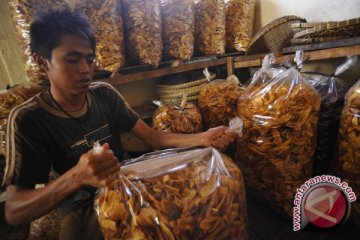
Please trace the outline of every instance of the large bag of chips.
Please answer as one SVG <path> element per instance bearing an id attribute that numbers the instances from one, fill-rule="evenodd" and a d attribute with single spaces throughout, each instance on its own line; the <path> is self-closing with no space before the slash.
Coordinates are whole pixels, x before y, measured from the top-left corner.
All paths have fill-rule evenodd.
<path id="1" fill-rule="evenodd" d="M 342 180 L 348 183 L 358 198 L 360 198 L 360 134 L 360 80 L 355 83 L 355 85 L 346 93 L 345 102 L 340 121 L 339 140 L 339 156 L 337 166 L 335 170 L 342 179 Z M 355 221 L 360 226 L 360 207 L 359 200 L 358 200 L 351 205 L 351 219 Z"/>
<path id="2" fill-rule="evenodd" d="M 163 46 L 162 41 L 162 28 L 160 8 L 160 0 L 122 0 L 123 17 L 125 29 L 125 34 L 127 54 L 130 58 L 131 63 L 138 64 L 149 64 L 155 67 L 157 67 L 161 62 Z"/>
<path id="3" fill-rule="evenodd" d="M 203 128 L 202 125 L 202 118 L 201 113 L 198 107 L 195 104 L 186 102 L 186 95 L 184 95 L 183 100 L 180 106 L 173 104 L 163 104 L 160 102 L 155 101 L 153 102 L 160 107 L 154 111 L 152 118 L 152 126 L 154 129 L 168 132 L 188 134 L 193 133 L 201 132 Z"/>
<path id="4" fill-rule="evenodd" d="M 206 128 L 210 128 L 222 125 L 228 125 L 231 119 L 237 116 L 237 103 L 239 98 L 243 92 L 244 88 L 239 82 L 234 74 L 226 79 L 217 79 L 211 82 L 201 89 L 198 100 L 198 105 L 202 114 L 203 118 L 204 125 Z"/>
<path id="5" fill-rule="evenodd" d="M 203 149 L 179 149 L 165 150 L 143 155 L 142 157 L 123 163 L 118 179 L 112 185 L 105 188 L 101 188 L 95 201 L 95 208 L 97 212 L 99 223 L 105 239 L 145 239 L 149 240 L 190 239 L 246 239 L 246 202 L 245 191 L 241 172 L 229 157 L 212 148 Z"/>
<path id="6" fill-rule="evenodd" d="M 195 33 L 196 49 L 200 55 L 216 55 L 225 53 L 226 39 L 226 32 L 225 28 L 226 24 L 225 17 L 225 5 L 224 0 L 198 0 L 196 4 L 196 10 Z"/>
<path id="7" fill-rule="evenodd" d="M 260 85 L 250 86 L 245 90 L 245 94 L 240 97 L 238 105 L 238 115 L 244 121 L 243 137 L 237 141 L 237 161 L 243 171 L 246 183 L 251 190 L 267 200 L 269 204 L 289 217 L 292 216 L 293 199 L 296 193 L 296 189 L 302 185 L 312 174 L 312 157 L 315 151 L 316 143 L 316 130 L 320 105 L 320 96 L 316 91 L 302 76 L 296 69 L 290 68 L 273 79 Z"/>
<path id="8" fill-rule="evenodd" d="M 309 82 L 319 93 L 321 96 L 321 105 L 317 133 L 317 145 L 314 157 L 313 175 L 330 174 L 332 165 L 335 158 L 338 132 L 339 130 L 340 118 L 343 107 L 346 90 L 343 80 L 337 77 L 356 63 L 355 57 L 348 57 L 345 63 L 337 67 L 337 68 L 334 74 L 330 76 L 316 73 L 303 73 L 303 75 Z"/>
<path id="9" fill-rule="evenodd" d="M 47 79 L 46 74 L 38 66 L 32 57 L 32 54 L 30 48 L 30 24 L 34 19 L 37 12 L 41 11 L 45 11 L 49 9 L 63 8 L 68 7 L 66 0 L 41 0 L 43 1 L 35 0 L 8 0 L 9 6 L 10 14 L 14 24 L 16 32 L 17 40 L 21 48 L 24 53 L 25 67 L 25 71 L 32 82 L 36 82 Z"/>
<path id="10" fill-rule="evenodd" d="M 248 46 L 252 38 L 253 32 L 254 21 L 255 13 L 255 0 L 227 0 L 226 3 L 226 46 L 229 51 L 241 51 L 245 52 L 248 50 Z"/>
<path id="11" fill-rule="evenodd" d="M 163 39 L 164 45 L 163 54 L 166 59 L 172 59 L 189 60 L 192 58 L 194 49 L 195 7 L 194 0 L 184 0 L 180 1 L 176 0 L 161 0 L 162 25 L 163 27 Z"/>
<path id="12" fill-rule="evenodd" d="M 125 62 L 124 44 L 123 21 L 122 23 L 120 0 L 114 0 L 100 1 L 96 0 L 76 0 L 75 11 L 79 12 L 86 16 L 90 25 L 93 27 L 97 44 L 96 49 L 96 53 L 98 65 L 97 67 L 102 70 L 107 70 L 113 72 L 117 72 L 121 66 L 123 66 Z"/>

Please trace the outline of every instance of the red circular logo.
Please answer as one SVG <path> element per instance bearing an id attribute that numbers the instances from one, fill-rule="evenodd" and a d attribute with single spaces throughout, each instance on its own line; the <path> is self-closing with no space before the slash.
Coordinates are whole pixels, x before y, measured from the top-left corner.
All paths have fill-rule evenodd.
<path id="1" fill-rule="evenodd" d="M 319 227 L 323 228 L 327 228 L 335 226 L 343 220 L 347 212 L 347 200 L 342 191 L 335 187 L 329 186 L 319 186 L 319 187 L 312 189 L 306 198 L 304 204 L 304 211 L 306 216 L 311 223 Z"/>

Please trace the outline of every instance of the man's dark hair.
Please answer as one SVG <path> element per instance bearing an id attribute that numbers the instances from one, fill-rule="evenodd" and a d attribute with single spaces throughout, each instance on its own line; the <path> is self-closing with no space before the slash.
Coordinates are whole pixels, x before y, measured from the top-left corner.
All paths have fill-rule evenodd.
<path id="1" fill-rule="evenodd" d="M 31 23 L 30 30 L 30 44 L 31 52 L 39 54 L 45 57 L 46 59 L 51 60 L 52 50 L 58 46 L 60 41 L 63 36 L 68 35 L 76 35 L 83 38 L 88 41 L 91 48 L 95 52 L 96 45 L 96 41 L 92 29 L 86 19 L 78 13 L 74 12 L 67 8 L 61 8 L 63 9 L 49 10 L 45 12 L 41 12 L 36 15 L 35 20 Z"/>

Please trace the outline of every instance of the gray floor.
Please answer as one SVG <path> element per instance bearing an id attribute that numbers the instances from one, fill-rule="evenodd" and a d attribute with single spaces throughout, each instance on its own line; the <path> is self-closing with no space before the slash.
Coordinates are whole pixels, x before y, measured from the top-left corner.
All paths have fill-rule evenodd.
<path id="1" fill-rule="evenodd" d="M 359 239 L 360 231 L 360 226 L 357 226 L 348 221 L 342 225 L 329 229 L 320 229 L 310 226 L 302 230 L 295 232 L 292 229 L 292 222 L 281 216 L 269 207 L 258 200 L 251 194 L 247 193 L 248 224 L 249 234 L 249 240 L 336 240 Z"/>

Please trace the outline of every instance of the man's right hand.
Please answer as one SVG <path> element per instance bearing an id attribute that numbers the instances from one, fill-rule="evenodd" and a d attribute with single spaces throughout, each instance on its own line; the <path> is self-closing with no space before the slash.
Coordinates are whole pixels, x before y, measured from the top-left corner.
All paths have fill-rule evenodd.
<path id="1" fill-rule="evenodd" d="M 113 151 L 109 149 L 109 144 L 105 143 L 102 147 L 104 151 L 97 152 L 92 149 L 87 152 L 81 156 L 79 162 L 74 168 L 75 173 L 76 177 L 82 185 L 89 185 L 99 187 L 108 185 L 116 179 L 118 174 L 120 170 L 120 165 L 118 160 Z"/>

